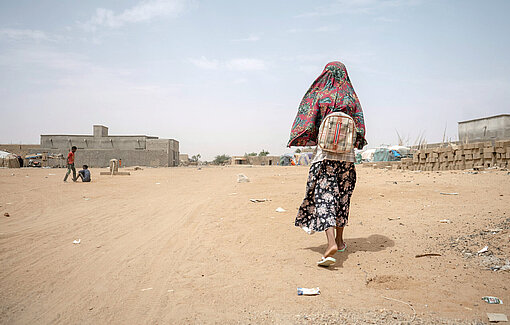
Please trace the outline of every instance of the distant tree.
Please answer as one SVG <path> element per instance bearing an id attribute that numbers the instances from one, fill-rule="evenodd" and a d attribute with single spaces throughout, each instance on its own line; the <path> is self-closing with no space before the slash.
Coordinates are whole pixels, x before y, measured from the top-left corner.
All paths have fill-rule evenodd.
<path id="1" fill-rule="evenodd" d="M 227 162 L 231 159 L 231 157 L 225 154 L 221 155 L 217 155 L 213 161 L 212 160 L 212 164 L 219 165 L 223 164 Z"/>
<path id="2" fill-rule="evenodd" d="M 264 150 L 264 148 L 259 154 L 259 156 L 262 156 L 260 157 L 264 156 L 268 156 L 269 154 L 269 152 Z"/>
<path id="3" fill-rule="evenodd" d="M 251 153 L 245 153 L 245 157 L 252 156 L 257 156 L 257 153 L 253 152 Z"/>
<path id="4" fill-rule="evenodd" d="M 295 150 L 295 153 L 301 153 L 301 148 L 300 150 L 299 148 Z"/>
<path id="5" fill-rule="evenodd" d="M 198 163 L 198 162 L 201 157 L 201 155 L 199 154 L 195 154 L 197 155 L 194 155 L 189 159 L 191 163 L 192 162 Z"/>

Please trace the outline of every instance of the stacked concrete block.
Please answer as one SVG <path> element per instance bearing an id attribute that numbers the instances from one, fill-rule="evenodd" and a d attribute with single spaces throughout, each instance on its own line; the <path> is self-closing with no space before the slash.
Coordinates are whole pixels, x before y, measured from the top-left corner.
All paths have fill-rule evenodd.
<path id="1" fill-rule="evenodd" d="M 412 169 L 414 162 L 414 157 L 412 158 L 402 158 L 401 161 L 400 167 L 398 166 L 396 167 L 405 170 L 412 170 Z"/>
<path id="2" fill-rule="evenodd" d="M 510 140 L 503 140 L 494 142 L 480 142 L 461 145 L 451 145 L 446 147 L 429 149 L 421 149 L 413 153 L 413 158 L 406 159 L 402 159 L 400 168 L 407 170 L 440 171 L 438 170 L 457 170 L 470 169 L 478 167 L 482 168 L 498 167 L 502 168 L 509 167 L 510 163 Z"/>
<path id="3" fill-rule="evenodd" d="M 496 165 L 499 167 L 505 168 L 506 167 L 510 167 L 510 140 L 503 140 L 499 141 L 495 141 L 495 157 Z"/>

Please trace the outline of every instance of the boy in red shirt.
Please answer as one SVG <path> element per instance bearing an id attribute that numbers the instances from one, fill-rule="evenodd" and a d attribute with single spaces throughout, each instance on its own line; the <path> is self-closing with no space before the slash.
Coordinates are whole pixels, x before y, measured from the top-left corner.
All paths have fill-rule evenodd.
<path id="1" fill-rule="evenodd" d="M 75 153 L 77 149 L 77 147 L 76 146 L 72 146 L 72 148 L 67 157 L 67 172 L 64 179 L 64 182 L 67 182 L 67 179 L 72 170 L 73 174 L 73 182 L 76 182 L 77 177 L 76 176 L 76 170 L 74 165 L 75 157 Z"/>

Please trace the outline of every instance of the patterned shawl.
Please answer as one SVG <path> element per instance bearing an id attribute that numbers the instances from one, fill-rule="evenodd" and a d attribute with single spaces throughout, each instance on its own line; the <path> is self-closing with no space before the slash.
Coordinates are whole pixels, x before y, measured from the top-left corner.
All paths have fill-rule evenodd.
<path id="1" fill-rule="evenodd" d="M 324 117 L 330 113 L 341 111 L 351 116 L 354 120 L 356 128 L 356 137 L 355 148 L 362 149 L 367 143 L 365 136 L 365 127 L 363 113 L 360 103 L 348 76 L 346 68 L 341 62 L 335 61 L 327 64 L 322 73 L 313 83 L 303 98 L 299 106 L 297 115 L 293 124 L 291 131 L 290 139 L 287 146 L 312 146 L 317 144 L 317 136 L 320 125 Z"/>

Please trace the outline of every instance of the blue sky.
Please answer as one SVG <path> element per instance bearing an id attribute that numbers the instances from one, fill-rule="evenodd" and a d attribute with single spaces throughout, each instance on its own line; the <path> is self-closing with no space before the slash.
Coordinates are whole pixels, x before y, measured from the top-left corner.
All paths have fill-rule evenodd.
<path id="1" fill-rule="evenodd" d="M 108 125 L 111 134 L 145 134 L 180 140 L 182 153 L 201 153 L 207 160 L 224 153 L 235 155 L 265 149 L 276 155 L 289 151 L 285 147 L 300 99 L 328 61 L 339 60 L 345 63 L 365 113 L 369 147 L 397 143 L 396 130 L 413 145 L 421 134 L 431 143 L 441 141 L 445 127 L 449 138 L 457 140 L 457 121 L 509 112 L 510 94 L 510 23 L 506 16 L 510 9 L 510 1 L 337 0 L 333 1 L 207 1 L 167 0 L 123 1 L 1 1 L 0 9 L 0 143 L 38 143 L 40 134 L 63 133 L 90 134 L 94 123 Z"/>

